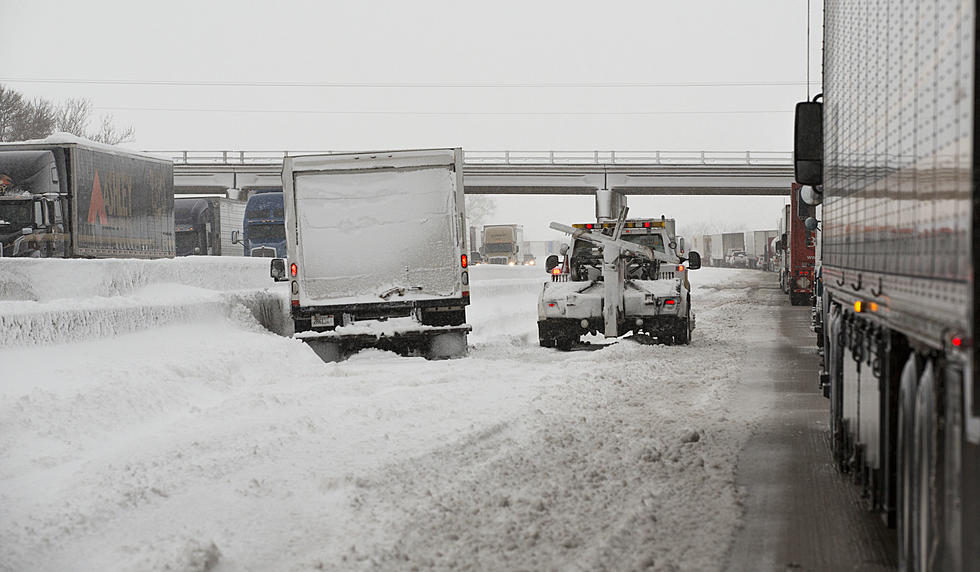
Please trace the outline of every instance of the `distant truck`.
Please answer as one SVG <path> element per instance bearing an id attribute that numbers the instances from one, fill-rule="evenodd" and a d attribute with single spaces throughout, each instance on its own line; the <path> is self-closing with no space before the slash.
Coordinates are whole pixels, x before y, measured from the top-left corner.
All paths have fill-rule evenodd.
<path id="1" fill-rule="evenodd" d="M 791 305 L 805 305 L 810 303 L 813 294 L 815 258 L 815 233 L 807 230 L 802 219 L 798 216 L 799 208 L 799 195 L 800 185 L 793 183 L 791 190 L 791 204 L 784 207 L 783 218 L 780 222 L 781 237 L 778 244 L 781 251 L 782 267 L 780 277 L 780 284 L 784 292 L 789 295 Z"/>
<path id="2" fill-rule="evenodd" d="M 465 309 L 470 300 L 461 149 L 426 150 L 286 157 L 282 173 L 288 259 L 273 259 L 271 274 L 277 281 L 290 281 L 291 313 L 297 337 L 308 343 L 325 361 L 336 361 L 366 346 L 435 358 L 465 356 L 468 331 Z"/>
<path id="3" fill-rule="evenodd" d="M 246 204 L 242 230 L 241 234 L 233 233 L 232 241 L 236 244 L 243 244 L 244 256 L 279 258 L 286 257 L 286 245 L 283 191 L 274 192 L 260 192 L 250 196 Z"/>
<path id="4" fill-rule="evenodd" d="M 483 257 L 484 261 L 490 264 L 519 265 L 524 263 L 524 259 L 521 253 L 521 246 L 523 242 L 523 226 L 514 224 L 506 225 L 484 225 L 482 235 L 483 239 L 482 243 Z"/>
<path id="5" fill-rule="evenodd" d="M 776 230 L 746 231 L 744 241 L 745 246 L 744 250 L 748 259 L 748 267 L 765 270 L 771 257 L 770 245 L 771 239 L 776 236 Z"/>
<path id="6" fill-rule="evenodd" d="M 177 196 L 174 202 L 174 213 L 177 256 L 198 255 L 233 256 L 242 256 L 242 250 L 233 242 L 233 238 L 242 232 L 246 203 L 242 201 L 220 196 L 195 196 L 185 197 Z"/>
<path id="7" fill-rule="evenodd" d="M 0 144 L 0 257 L 155 258 L 174 256 L 173 207 L 173 167 L 171 161 L 91 142 L 79 138 L 54 136 L 45 140 L 20 143 Z"/>

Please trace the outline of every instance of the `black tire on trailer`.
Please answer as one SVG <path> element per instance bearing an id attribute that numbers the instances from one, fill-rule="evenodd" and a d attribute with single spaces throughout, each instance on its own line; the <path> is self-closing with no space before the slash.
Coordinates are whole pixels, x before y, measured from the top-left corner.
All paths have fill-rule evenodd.
<path id="1" fill-rule="evenodd" d="M 912 543 L 912 570 L 923 572 L 939 569 L 941 558 L 940 548 L 942 535 L 942 510 L 944 499 L 942 477 L 939 467 L 941 446 L 941 435 L 937 411 L 940 398 L 933 362 L 928 362 L 920 379 L 915 406 L 913 443 L 915 450 L 915 464 L 913 468 L 913 492 L 911 521 Z"/>
<path id="2" fill-rule="evenodd" d="M 910 567 L 913 560 L 912 551 L 912 526 L 913 470 L 915 466 L 914 429 L 914 420 L 916 396 L 920 369 L 917 355 L 912 353 L 903 368 L 900 379 L 899 401 L 898 406 L 896 454 L 897 459 L 896 476 L 896 506 L 899 570 L 906 571 L 914 569 Z"/>

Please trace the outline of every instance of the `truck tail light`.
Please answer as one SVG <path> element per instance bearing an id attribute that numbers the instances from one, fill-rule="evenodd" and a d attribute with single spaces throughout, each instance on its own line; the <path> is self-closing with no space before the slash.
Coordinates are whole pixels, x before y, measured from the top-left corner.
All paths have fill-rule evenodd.
<path id="1" fill-rule="evenodd" d="M 292 263 L 290 266 L 290 273 L 292 277 L 297 277 L 298 267 L 296 263 Z"/>
<path id="2" fill-rule="evenodd" d="M 676 304 L 676 300 L 672 299 L 668 299 L 663 302 L 667 305 L 674 305 Z"/>
<path id="3" fill-rule="evenodd" d="M 679 272 L 683 272 L 684 270 L 684 266 L 681 264 L 682 265 L 678 265 L 677 270 Z"/>
<path id="4" fill-rule="evenodd" d="M 467 268 L 468 264 L 468 258 L 466 254 L 462 254 L 461 257 L 461 267 L 463 268 Z"/>
<path id="5" fill-rule="evenodd" d="M 553 268 L 551 272 L 554 275 L 559 275 L 561 272 L 561 268 L 558 266 L 557 266 Z"/>

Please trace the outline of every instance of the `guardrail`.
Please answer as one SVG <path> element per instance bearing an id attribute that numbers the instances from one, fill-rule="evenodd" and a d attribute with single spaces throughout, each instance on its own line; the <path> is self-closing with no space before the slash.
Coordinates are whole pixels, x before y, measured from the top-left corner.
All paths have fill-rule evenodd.
<path id="1" fill-rule="evenodd" d="M 768 151 L 464 151 L 465 163 L 475 165 L 697 165 L 793 165 L 792 152 Z M 188 150 L 172 151 L 148 151 L 154 154 L 170 156 L 176 165 L 192 164 L 227 165 L 261 165 L 281 163 L 284 157 L 301 155 L 335 153 L 340 151 L 194 151 Z"/>

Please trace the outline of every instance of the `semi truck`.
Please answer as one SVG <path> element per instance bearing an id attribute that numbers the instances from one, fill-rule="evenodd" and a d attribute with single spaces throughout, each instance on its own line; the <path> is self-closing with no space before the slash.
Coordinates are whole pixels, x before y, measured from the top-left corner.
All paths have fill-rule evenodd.
<path id="1" fill-rule="evenodd" d="M 523 226 L 514 224 L 505 225 L 484 225 L 482 233 L 482 248 L 483 260 L 490 264 L 519 265 L 524 263 L 524 258 L 521 248 L 523 241 Z"/>
<path id="2" fill-rule="evenodd" d="M 233 233 L 232 241 L 236 244 L 242 243 L 245 256 L 260 257 L 282 258 L 286 256 L 287 245 L 284 212 L 284 196 L 282 191 L 252 193 L 247 200 L 241 234 Z"/>
<path id="3" fill-rule="evenodd" d="M 978 4 L 957 0 L 887 3 L 829 0 L 824 9 L 824 93 L 796 106 L 795 179 L 820 206 L 809 224 L 821 229 L 821 296 L 823 367 L 820 381 L 829 400 L 831 445 L 836 466 L 855 477 L 865 491 L 861 503 L 882 516 L 895 531 L 899 569 L 911 571 L 980 571 L 980 380 L 976 339 L 980 221 L 978 114 Z"/>
<path id="4" fill-rule="evenodd" d="M 0 144 L 0 257 L 152 258 L 173 257 L 175 251 L 173 213 L 173 164 L 168 160 L 67 136 L 56 135 L 41 141 Z"/>
<path id="5" fill-rule="evenodd" d="M 748 268 L 766 269 L 767 261 L 771 258 L 770 245 L 770 239 L 776 236 L 776 230 L 759 230 L 755 231 L 745 231 L 744 236 L 745 252 L 748 259 Z"/>
<path id="6" fill-rule="evenodd" d="M 197 255 L 242 256 L 242 251 L 233 240 L 242 232 L 246 203 L 241 201 L 222 196 L 176 196 L 174 203 L 174 224 L 177 256 Z"/>
<path id="7" fill-rule="evenodd" d="M 793 183 L 791 187 L 791 203 L 784 206 L 780 228 L 782 232 L 778 243 L 781 253 L 782 268 L 780 272 L 780 284 L 782 289 L 788 296 L 792 305 L 811 305 L 815 278 L 815 246 L 816 236 L 815 232 L 807 229 L 804 222 L 804 217 L 800 217 L 800 185 Z"/>
<path id="8" fill-rule="evenodd" d="M 670 234 L 665 219 L 626 219 L 625 212 L 617 222 L 578 223 L 570 227 L 552 222 L 551 228 L 572 235 L 571 245 L 563 251 L 564 261 L 555 255 L 549 256 L 545 267 L 553 280 L 544 283 L 538 303 L 539 345 L 569 351 L 580 341 L 582 335 L 602 333 L 607 339 L 629 334 L 662 343 L 689 344 L 696 318 L 692 310 L 688 271 L 700 268 L 700 255 L 695 251 L 688 252 L 686 257 L 679 256 L 679 251 L 684 249 L 683 241 Z"/>
<path id="9" fill-rule="evenodd" d="M 324 360 L 335 361 L 368 346 L 431 358 L 447 358 L 465 355 L 468 331 L 465 309 L 470 300 L 461 148 L 287 157 L 284 162 L 283 179 L 287 250 L 287 259 L 273 259 L 271 269 L 273 279 L 290 282 L 291 313 L 297 337 L 308 343 Z"/>

